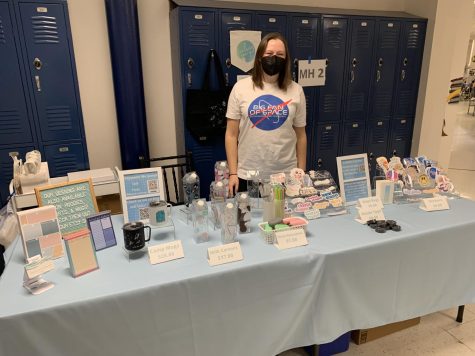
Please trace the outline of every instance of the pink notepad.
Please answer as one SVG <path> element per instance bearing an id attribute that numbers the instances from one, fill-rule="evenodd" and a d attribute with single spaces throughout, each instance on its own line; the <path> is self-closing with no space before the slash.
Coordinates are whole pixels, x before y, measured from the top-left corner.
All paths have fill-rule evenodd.
<path id="1" fill-rule="evenodd" d="M 66 249 L 70 265 L 72 276 L 77 277 L 97 269 L 99 268 L 94 246 L 88 229 L 82 229 L 80 230 L 63 236 L 66 245 Z"/>

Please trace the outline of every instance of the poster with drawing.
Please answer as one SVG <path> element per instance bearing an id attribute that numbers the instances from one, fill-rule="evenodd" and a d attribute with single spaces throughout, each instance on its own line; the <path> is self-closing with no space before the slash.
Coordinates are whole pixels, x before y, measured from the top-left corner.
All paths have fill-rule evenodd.
<path id="1" fill-rule="evenodd" d="M 249 31 L 238 30 L 234 31 L 230 31 L 230 48 L 231 64 L 245 72 L 247 72 L 253 67 L 256 51 L 261 39 L 261 31 Z"/>

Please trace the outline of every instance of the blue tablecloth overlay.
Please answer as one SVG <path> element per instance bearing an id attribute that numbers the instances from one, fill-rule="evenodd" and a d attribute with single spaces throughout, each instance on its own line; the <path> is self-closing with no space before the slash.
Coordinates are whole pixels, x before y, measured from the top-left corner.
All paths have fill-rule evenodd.
<path id="1" fill-rule="evenodd" d="M 192 238 L 192 228 L 176 219 L 177 210 L 173 212 L 177 237 L 183 244 L 185 258 L 152 266 L 146 256 L 129 260 L 123 252 L 122 216 L 113 216 L 118 245 L 97 252 L 100 269 L 75 279 L 71 275 L 66 257 L 56 260 L 56 269 L 43 276 L 55 284 L 54 288 L 38 296 L 31 295 L 22 286 L 24 260 L 21 242 L 7 250 L 7 266 L 0 280 L 0 355 L 178 355 L 243 355 L 243 348 L 252 349 L 254 355 L 270 356 L 292 347 L 330 342 L 348 330 L 373 327 L 422 315 L 475 301 L 475 202 L 463 199 L 450 200 L 451 210 L 427 213 L 414 204 L 385 206 L 384 213 L 387 219 L 397 220 L 403 231 L 380 233 L 354 221 L 355 213 L 310 221 L 307 232 L 309 245 L 282 251 L 265 243 L 259 234 L 256 216 L 252 222 L 253 233 L 238 235 L 244 260 L 211 268 L 207 261 L 207 248 L 220 244 L 220 231 L 211 231 L 209 243 L 195 244 Z M 153 229 L 150 245 L 170 241 L 173 234 L 162 229 Z"/>

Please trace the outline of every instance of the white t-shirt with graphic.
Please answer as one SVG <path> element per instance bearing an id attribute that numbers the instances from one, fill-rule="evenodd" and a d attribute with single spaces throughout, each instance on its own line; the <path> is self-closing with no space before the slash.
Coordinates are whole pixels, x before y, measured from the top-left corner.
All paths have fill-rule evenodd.
<path id="1" fill-rule="evenodd" d="M 293 127 L 306 127 L 306 109 L 304 92 L 301 86 L 294 82 L 289 85 L 286 91 L 281 90 L 276 83 L 263 83 L 263 89 L 253 85 L 252 78 L 248 77 L 237 82 L 234 86 L 229 97 L 226 117 L 235 120 L 239 120 L 238 153 L 238 177 L 246 180 L 247 170 L 258 170 L 265 175 L 283 172 L 288 172 L 297 166 L 296 149 L 296 135 Z"/>

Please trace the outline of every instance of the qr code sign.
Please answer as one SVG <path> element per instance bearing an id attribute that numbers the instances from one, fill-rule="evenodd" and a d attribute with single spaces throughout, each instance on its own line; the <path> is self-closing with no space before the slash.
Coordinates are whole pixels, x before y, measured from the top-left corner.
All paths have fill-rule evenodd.
<path id="1" fill-rule="evenodd" d="M 140 208 L 139 210 L 139 214 L 140 220 L 144 220 L 149 219 L 149 212 L 147 207 L 143 208 Z"/>
<path id="2" fill-rule="evenodd" d="M 156 180 L 147 180 L 148 188 L 149 193 L 154 193 L 158 192 L 158 181 Z"/>

